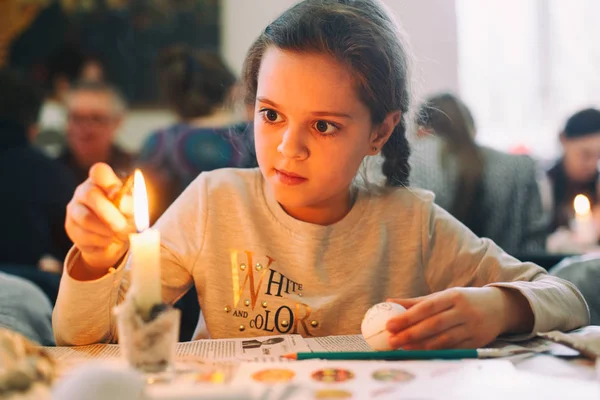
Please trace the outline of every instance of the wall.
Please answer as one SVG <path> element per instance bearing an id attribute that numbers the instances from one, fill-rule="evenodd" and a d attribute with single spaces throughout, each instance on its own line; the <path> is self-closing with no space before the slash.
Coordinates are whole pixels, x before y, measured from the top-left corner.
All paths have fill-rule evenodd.
<path id="1" fill-rule="evenodd" d="M 455 0 L 383 0 L 399 21 L 408 37 L 412 50 L 416 58 L 414 73 L 416 94 L 420 96 L 439 90 L 458 90 L 457 54 Z M 265 26 L 285 10 L 298 1 L 295 0 L 222 0 L 221 24 L 222 28 L 222 53 L 225 60 L 236 73 L 240 73 L 245 55 L 249 47 Z M 174 118 L 167 112 L 152 111 L 132 111 L 121 130 L 119 141 L 126 148 L 135 151 L 150 131 L 168 124 Z"/>
<path id="2" fill-rule="evenodd" d="M 439 90 L 458 90 L 457 55 L 455 0 L 383 0 L 399 21 L 408 36 L 412 49 L 416 56 L 416 81 L 420 93 L 428 93 Z M 222 52 L 226 61 L 239 74 L 246 52 L 254 40 L 265 26 L 282 12 L 298 1 L 294 0 L 254 0 L 250 1 L 230 0 L 222 0 Z"/>

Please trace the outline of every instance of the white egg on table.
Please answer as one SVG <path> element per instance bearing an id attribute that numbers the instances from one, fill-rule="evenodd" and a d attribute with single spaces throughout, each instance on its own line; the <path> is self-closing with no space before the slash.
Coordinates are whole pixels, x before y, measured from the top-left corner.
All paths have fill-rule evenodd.
<path id="1" fill-rule="evenodd" d="M 387 322 L 391 319 L 407 311 L 404 307 L 396 303 L 388 302 L 382 302 L 373 306 L 366 312 L 361 325 L 361 330 L 363 337 L 365 340 L 373 350 L 382 351 L 387 351 L 392 350 L 389 344 L 390 333 L 386 328 Z"/>
<path id="2" fill-rule="evenodd" d="M 143 375 L 132 369 L 121 366 L 114 366 L 108 363 L 98 362 L 92 362 L 75 369 L 62 379 L 58 381 L 53 390 L 53 399 L 68 400 L 105 400 L 128 399 L 138 399 L 142 398 L 146 381 Z"/>

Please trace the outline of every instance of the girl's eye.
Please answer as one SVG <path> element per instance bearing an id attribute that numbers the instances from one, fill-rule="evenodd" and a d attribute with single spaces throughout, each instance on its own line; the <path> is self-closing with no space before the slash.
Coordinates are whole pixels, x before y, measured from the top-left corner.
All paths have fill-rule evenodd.
<path id="1" fill-rule="evenodd" d="M 334 134 L 339 129 L 335 124 L 322 120 L 320 120 L 315 122 L 314 127 L 320 134 L 327 135 Z"/>
<path id="2" fill-rule="evenodd" d="M 277 120 L 278 116 L 278 115 L 275 111 L 271 110 L 267 110 L 265 114 L 265 115 L 269 121 L 274 122 Z"/>
<path id="3" fill-rule="evenodd" d="M 261 109 L 259 112 L 263 115 L 263 119 L 268 122 L 271 123 L 275 123 L 280 122 L 281 118 L 277 112 L 271 109 Z"/>

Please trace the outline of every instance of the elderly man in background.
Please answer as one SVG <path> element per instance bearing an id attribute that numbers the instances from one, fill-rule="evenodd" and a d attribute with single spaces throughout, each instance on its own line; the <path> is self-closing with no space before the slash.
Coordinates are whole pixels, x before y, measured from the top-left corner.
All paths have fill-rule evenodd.
<path id="1" fill-rule="evenodd" d="M 116 133 L 122 122 L 125 111 L 125 102 L 117 90 L 108 84 L 99 82 L 82 82 L 75 86 L 68 95 L 67 100 L 68 123 L 67 128 L 67 146 L 58 159 L 72 170 L 79 184 L 87 179 L 89 169 L 94 163 L 103 162 L 109 165 L 119 174 L 125 175 L 131 172 L 135 161 L 134 156 L 128 153 L 115 144 Z"/>

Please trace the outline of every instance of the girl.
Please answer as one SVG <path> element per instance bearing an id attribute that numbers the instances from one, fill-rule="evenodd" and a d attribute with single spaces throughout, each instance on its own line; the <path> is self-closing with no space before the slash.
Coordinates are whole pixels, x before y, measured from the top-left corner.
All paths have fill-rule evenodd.
<path id="1" fill-rule="evenodd" d="M 255 105 L 255 141 L 259 170 L 219 170 L 201 174 L 155 224 L 162 234 L 163 299 L 172 304 L 195 284 L 202 311 L 195 338 L 247 337 L 291 333 L 312 336 L 359 333 L 362 316 L 371 305 L 392 298 L 410 310 L 387 323 L 392 347 L 418 348 L 479 347 L 504 334 L 526 334 L 555 329 L 569 330 L 588 323 L 586 302 L 571 284 L 547 275 L 541 268 L 512 259 L 489 240 L 480 239 L 435 204 L 429 192 L 408 190 L 408 148 L 405 136 L 409 106 L 407 51 L 398 39 L 398 29 L 379 3 L 371 0 L 306 0 L 293 7 L 268 26 L 249 50 L 244 70 L 248 102 Z M 111 309 L 121 299 L 129 284 L 125 266 L 127 221 L 108 199 L 120 183 L 106 165 L 96 165 L 69 205 L 66 225 L 75 245 L 68 258 L 53 319 L 57 343 L 77 345 L 118 340 Z M 385 158 L 382 170 L 388 181 L 380 190 L 352 183 L 364 158 L 381 152 Z"/>

